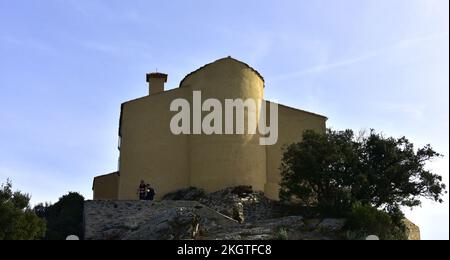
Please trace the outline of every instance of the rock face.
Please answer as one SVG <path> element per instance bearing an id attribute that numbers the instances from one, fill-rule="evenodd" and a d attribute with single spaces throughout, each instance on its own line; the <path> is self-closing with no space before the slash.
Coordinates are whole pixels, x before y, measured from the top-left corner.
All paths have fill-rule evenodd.
<path id="1" fill-rule="evenodd" d="M 84 210 L 85 240 L 92 240 L 182 240 L 186 239 L 227 240 L 256 240 L 279 239 L 319 239 L 324 240 L 339 239 L 338 232 L 335 225 L 326 224 L 321 228 L 316 228 L 323 223 L 329 223 L 329 220 L 317 220 L 314 226 L 308 225 L 302 216 L 293 216 L 247 222 L 241 224 L 237 221 L 195 201 L 171 201 L 167 200 L 160 202 L 138 201 L 85 201 Z M 283 232 L 285 237 L 279 237 Z"/>
<path id="2" fill-rule="evenodd" d="M 84 210 L 85 240 L 122 240 L 197 239 L 248 240 L 283 239 L 338 239 L 340 226 L 332 220 L 307 220 L 300 216 L 293 216 L 275 217 L 276 203 L 267 199 L 262 193 L 252 191 L 251 187 L 239 186 L 208 194 L 196 188 L 189 188 L 169 194 L 161 202 L 141 201 L 85 201 Z"/>
<path id="3" fill-rule="evenodd" d="M 203 190 L 191 187 L 191 188 L 184 189 L 166 195 L 162 200 L 195 200 L 219 212 L 236 220 L 240 223 L 247 222 L 252 222 L 258 220 L 266 219 L 274 217 L 274 211 L 276 203 L 266 198 L 262 192 L 254 192 L 250 186 L 238 186 L 236 187 L 227 188 L 213 193 L 207 194 Z"/>
<path id="4" fill-rule="evenodd" d="M 245 223 L 239 226 L 234 226 L 215 230 L 215 233 L 206 234 L 203 239 L 237 240 L 337 240 L 344 239 L 344 233 L 334 227 L 329 226 L 327 225 L 321 228 L 317 226 L 325 220 L 316 219 L 317 225 L 315 226 L 307 225 L 309 220 L 305 219 L 301 216 L 289 216 L 273 219 L 261 220 L 249 223 Z"/>
<path id="5" fill-rule="evenodd" d="M 84 227 L 85 239 L 90 240 L 119 240 L 123 239 L 140 240 L 167 239 L 191 239 L 199 237 L 202 231 L 204 233 L 219 226 L 224 227 L 232 226 L 238 224 L 236 221 L 194 201 L 165 201 L 161 202 L 139 201 L 86 201 L 84 207 Z"/>
<path id="6" fill-rule="evenodd" d="M 406 236 L 408 240 L 419 240 L 421 239 L 419 227 L 407 219 L 405 219 L 404 218 L 403 223 L 405 226 Z"/>
<path id="7" fill-rule="evenodd" d="M 277 202 L 269 200 L 261 192 L 252 192 L 251 187 L 242 186 L 230 188 L 209 194 L 199 189 L 193 188 L 185 189 L 166 195 L 161 202 L 143 201 L 86 201 L 84 207 L 84 215 L 85 239 L 90 240 L 172 240 L 201 239 L 212 240 L 266 240 L 270 239 L 325 240 L 346 239 L 345 224 L 345 219 L 320 218 L 303 210 L 303 213 L 287 211 Z M 417 226 L 405 219 L 408 240 L 420 239 L 420 232 Z"/>

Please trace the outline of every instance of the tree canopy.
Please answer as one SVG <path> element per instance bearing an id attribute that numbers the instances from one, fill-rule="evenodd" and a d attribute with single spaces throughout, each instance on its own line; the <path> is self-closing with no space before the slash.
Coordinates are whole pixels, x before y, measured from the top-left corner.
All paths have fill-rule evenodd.
<path id="1" fill-rule="evenodd" d="M 75 235 L 82 238 L 83 232 L 82 226 L 83 216 L 83 211 L 84 197 L 78 193 L 74 192 L 69 192 L 68 194 L 63 196 L 54 204 L 39 204 L 34 209 L 37 215 L 45 220 L 47 224 L 47 231 L 45 237 L 48 240 L 64 240 L 69 235 Z"/>
<path id="2" fill-rule="evenodd" d="M 352 130 L 338 131 L 327 130 L 325 134 L 309 131 L 304 132 L 302 142 L 292 144 L 287 147 L 282 159 L 281 170 L 282 179 L 280 193 L 281 200 L 290 201 L 295 198 L 308 205 L 321 207 L 334 213 L 343 212 L 350 209 L 353 203 L 357 202 L 383 209 L 388 212 L 397 212 L 401 206 L 415 207 L 421 205 L 421 198 L 431 199 L 437 202 L 442 202 L 442 197 L 446 192 L 446 188 L 442 181 L 442 177 L 426 169 L 426 163 L 442 155 L 433 150 L 430 145 L 415 150 L 413 144 L 404 137 L 399 138 L 385 137 L 381 134 L 371 130 L 369 134 L 356 137 Z"/>
<path id="3" fill-rule="evenodd" d="M 12 187 L 12 183 L 8 180 L 6 184 L 2 184 L 0 190 L 0 240 L 34 240 L 43 238 L 45 233 L 46 227 L 45 222 L 34 213 L 29 204 L 30 199 L 30 195 L 17 191 L 13 192 Z"/>

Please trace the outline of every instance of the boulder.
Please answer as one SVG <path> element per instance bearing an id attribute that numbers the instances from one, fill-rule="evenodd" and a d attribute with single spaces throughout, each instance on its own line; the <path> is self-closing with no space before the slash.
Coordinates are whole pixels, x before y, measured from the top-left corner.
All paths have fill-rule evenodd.
<path id="1" fill-rule="evenodd" d="M 405 226 L 405 234 L 408 240 L 421 240 L 420 231 L 419 227 L 413 223 L 409 220 L 405 218 L 405 219 L 402 221 Z"/>
<path id="2" fill-rule="evenodd" d="M 317 229 L 330 232 L 336 232 L 340 231 L 344 228 L 345 224 L 345 219 L 325 218 L 327 219 L 323 219 L 316 227 Z"/>

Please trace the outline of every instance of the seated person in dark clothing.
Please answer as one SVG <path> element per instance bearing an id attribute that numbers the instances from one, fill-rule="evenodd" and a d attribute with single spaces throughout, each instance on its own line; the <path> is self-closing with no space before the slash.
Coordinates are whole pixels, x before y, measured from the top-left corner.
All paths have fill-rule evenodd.
<path id="1" fill-rule="evenodd" d="M 139 200 L 145 200 L 146 198 L 146 194 L 147 186 L 144 181 L 145 180 L 141 180 L 138 190 L 139 198 Z"/>
<path id="2" fill-rule="evenodd" d="M 148 184 L 147 183 L 146 189 L 147 187 L 146 192 L 147 190 L 146 199 L 146 200 L 150 200 L 150 201 L 154 199 L 155 192 L 153 188 Z"/>

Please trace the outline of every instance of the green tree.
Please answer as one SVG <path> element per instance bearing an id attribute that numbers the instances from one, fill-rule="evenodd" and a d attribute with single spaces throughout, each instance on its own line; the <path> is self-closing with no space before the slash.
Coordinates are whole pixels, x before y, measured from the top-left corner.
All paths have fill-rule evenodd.
<path id="1" fill-rule="evenodd" d="M 78 193 L 74 192 L 69 192 L 68 194 L 63 196 L 53 205 L 47 204 L 39 204 L 34 209 L 35 213 L 47 222 L 47 231 L 45 237 L 48 240 L 64 240 L 69 235 L 76 235 L 81 238 L 83 234 L 82 224 L 83 218 L 83 211 L 84 197 Z"/>
<path id="2" fill-rule="evenodd" d="M 45 233 L 46 227 L 45 222 L 34 213 L 29 204 L 30 196 L 27 194 L 22 193 L 18 191 L 12 192 L 12 184 L 9 179 L 6 184 L 2 184 L 0 190 L 0 240 L 34 240 L 43 238 Z"/>
<path id="3" fill-rule="evenodd" d="M 340 131 L 327 130 L 326 134 L 321 134 L 311 131 L 306 131 L 303 135 L 303 141 L 287 147 L 282 159 L 281 170 L 282 179 L 280 193 L 281 200 L 288 201 L 297 198 L 307 205 L 322 207 L 325 211 L 344 214 L 351 210 L 351 206 L 356 202 L 370 205 L 376 208 L 382 208 L 394 216 L 399 210 L 400 206 L 414 207 L 420 205 L 420 198 L 427 198 L 442 203 L 442 196 L 446 191 L 441 177 L 425 169 L 425 164 L 435 158 L 441 156 L 428 145 L 415 151 L 413 145 L 404 137 L 398 139 L 390 137 L 386 138 L 372 130 L 370 134 L 356 138 L 352 130 Z"/>
<path id="4" fill-rule="evenodd" d="M 299 199 L 305 204 L 309 206 L 319 206 L 324 213 L 334 215 L 346 210 L 350 209 L 352 203 L 351 190 L 351 184 L 353 177 L 358 170 L 358 156 L 359 144 L 353 140 L 353 132 L 349 130 L 340 132 L 328 131 L 325 135 L 317 133 L 313 131 L 306 131 L 303 136 L 303 141 L 299 143 L 295 143 L 287 147 L 282 159 L 281 170 L 282 177 L 280 195 L 280 200 L 289 201 L 293 198 Z"/>
<path id="5" fill-rule="evenodd" d="M 354 189 L 354 196 L 360 201 L 371 204 L 377 208 L 381 207 L 390 212 L 397 211 L 400 206 L 414 207 L 421 205 L 421 198 L 430 199 L 442 203 L 442 196 L 446 191 L 441 176 L 433 173 L 425 168 L 427 162 L 442 155 L 434 151 L 430 145 L 420 148 L 416 152 L 413 145 L 404 137 L 398 139 L 390 137 L 386 138 L 372 130 L 369 136 L 361 140 L 361 149 L 359 153 L 360 172 L 358 172 L 358 183 L 357 189 Z"/>

